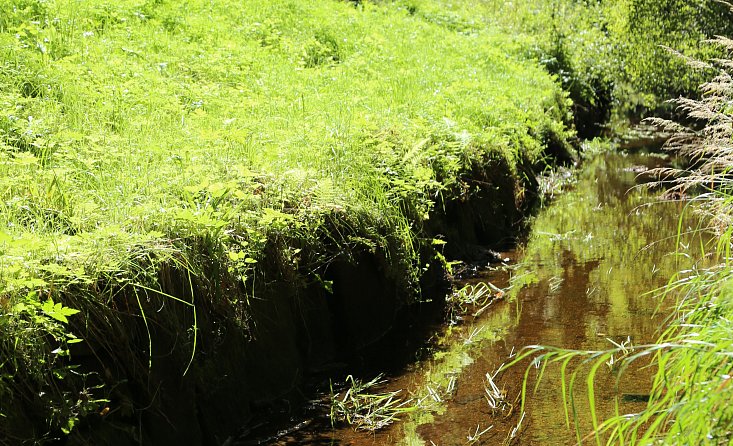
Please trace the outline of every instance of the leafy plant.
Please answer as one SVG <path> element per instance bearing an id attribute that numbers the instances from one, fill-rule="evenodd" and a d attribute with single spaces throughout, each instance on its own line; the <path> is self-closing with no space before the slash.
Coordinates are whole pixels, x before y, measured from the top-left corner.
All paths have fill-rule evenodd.
<path id="1" fill-rule="evenodd" d="M 325 31 L 320 31 L 315 34 L 313 38 L 306 43 L 301 61 L 304 67 L 308 68 L 312 68 L 323 65 L 332 65 L 340 62 L 342 57 L 340 53 L 339 46 L 335 38 Z"/>

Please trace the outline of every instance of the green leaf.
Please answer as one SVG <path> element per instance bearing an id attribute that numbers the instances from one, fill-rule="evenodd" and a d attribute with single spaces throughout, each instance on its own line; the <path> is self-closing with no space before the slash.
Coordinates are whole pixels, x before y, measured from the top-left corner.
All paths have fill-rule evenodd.
<path id="1" fill-rule="evenodd" d="M 70 316 L 79 313 L 79 310 L 73 309 L 68 307 L 64 307 L 61 303 L 54 303 L 51 297 L 41 306 L 42 312 L 48 316 L 54 319 L 63 323 L 68 323 L 67 316 Z"/>
<path id="2" fill-rule="evenodd" d="M 268 225 L 274 222 L 281 222 L 290 221 L 294 219 L 292 215 L 281 212 L 271 208 L 265 208 L 263 211 L 263 215 L 259 223 L 263 225 Z"/>
<path id="3" fill-rule="evenodd" d="M 230 260 L 234 262 L 240 260 L 245 257 L 245 253 L 241 252 L 232 251 L 228 251 L 227 254 Z"/>

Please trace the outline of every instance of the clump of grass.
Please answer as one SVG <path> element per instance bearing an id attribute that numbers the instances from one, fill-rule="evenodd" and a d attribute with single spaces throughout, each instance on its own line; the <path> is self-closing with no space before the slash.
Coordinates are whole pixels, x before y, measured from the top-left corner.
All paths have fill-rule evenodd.
<path id="1" fill-rule="evenodd" d="M 341 61 L 341 57 L 338 44 L 335 38 L 325 31 L 321 31 L 316 33 L 312 39 L 308 41 L 303 51 L 302 62 L 303 66 L 307 68 L 313 68 L 322 65 L 328 65 L 337 63 Z"/>
<path id="2" fill-rule="evenodd" d="M 511 404 L 507 399 L 507 395 L 505 390 L 498 387 L 495 381 L 495 379 L 501 369 L 501 367 L 494 373 L 487 372 L 485 376 L 486 380 L 484 388 L 485 392 L 485 397 L 490 408 L 493 414 L 497 411 L 503 412 L 504 411 L 511 408 Z"/>
<path id="3" fill-rule="evenodd" d="M 375 388 L 384 383 L 381 374 L 369 381 L 364 382 L 349 375 L 346 379 L 344 384 L 349 388 L 345 391 L 334 394 L 332 390 L 330 416 L 332 423 L 339 423 L 344 422 L 354 427 L 355 430 L 374 431 L 381 429 L 399 420 L 399 416 L 418 410 L 417 404 L 411 399 L 404 400 L 399 395 L 402 391 L 382 392 L 374 392 Z"/>
<path id="4" fill-rule="evenodd" d="M 504 296 L 505 291 L 487 281 L 474 284 L 466 284 L 461 288 L 453 292 L 446 297 L 446 301 L 450 322 L 455 323 L 461 320 L 464 316 L 470 313 L 475 317 L 479 316 L 482 313 L 490 306 L 494 299 L 500 299 Z"/>
<path id="5" fill-rule="evenodd" d="M 673 133 L 664 148 L 692 160 L 692 166 L 687 169 L 661 169 L 657 171 L 662 177 L 662 182 L 670 187 L 683 193 L 694 187 L 711 193 L 699 197 L 708 204 L 716 204 L 710 214 L 716 221 L 732 214 L 724 208 L 716 206 L 726 201 L 733 187 L 733 180 L 729 174 L 733 161 L 730 142 L 733 135 L 733 129 L 731 125 L 732 112 L 729 104 L 733 87 L 730 60 L 720 59 L 712 62 L 687 61 L 697 68 L 718 69 L 718 74 L 712 80 L 701 86 L 702 97 L 698 99 L 680 98 L 672 101 L 696 126 L 687 126 L 674 121 L 659 119 L 651 119 L 647 121 Z M 714 45 L 729 52 L 733 52 L 733 40 L 719 36 L 709 42 Z M 725 219 L 719 221 L 719 228 L 723 230 L 728 226 L 729 220 Z"/>

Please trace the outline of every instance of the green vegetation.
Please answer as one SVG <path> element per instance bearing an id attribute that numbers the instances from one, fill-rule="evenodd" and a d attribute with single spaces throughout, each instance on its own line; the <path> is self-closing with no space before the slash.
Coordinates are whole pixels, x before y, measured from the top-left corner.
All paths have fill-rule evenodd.
<path id="1" fill-rule="evenodd" d="M 478 190 L 468 181 L 498 179 L 518 187 L 498 192 L 519 203 L 530 171 L 521 166 L 543 165 L 548 145 L 558 154 L 569 152 L 569 100 L 549 75 L 525 53 L 524 42 L 493 27 L 477 26 L 458 16 L 395 2 L 381 5 L 298 1 L 269 2 L 67 1 L 0 1 L 0 305 L 0 396 L 0 433 L 13 441 L 50 439 L 70 431 L 86 416 L 109 413 L 134 419 L 155 397 L 156 388 L 128 392 L 119 382 L 146 382 L 169 333 L 179 333 L 174 350 L 179 374 L 201 369 L 197 349 L 223 335 L 199 326 L 208 313 L 236 319 L 240 330 L 257 337 L 250 305 L 267 297 L 266 283 L 282 279 L 303 288 L 318 284 L 328 291 L 333 286 L 325 276 L 330 261 L 373 252 L 405 301 L 417 298 L 418 280 L 435 251 L 423 224 L 449 200 L 468 200 Z M 77 364 L 76 359 L 89 353 L 97 365 Z"/>
<path id="2" fill-rule="evenodd" d="M 730 444 L 733 439 L 733 410 L 730 406 L 732 366 L 729 360 L 733 349 L 731 320 L 733 316 L 731 250 L 733 245 L 731 219 L 733 195 L 730 173 L 731 120 L 733 116 L 731 105 L 733 86 L 730 57 L 733 52 L 733 41 L 719 36 L 713 41 L 715 52 L 728 54 L 726 58 L 693 64 L 718 72 L 716 77 L 701 87 L 701 99 L 680 99 L 675 102 L 686 113 L 686 119 L 705 123 L 701 128 L 689 128 L 677 122 L 654 119 L 655 123 L 675 133 L 666 148 L 690 158 L 692 165 L 686 169 L 661 169 L 662 180 L 676 193 L 701 192 L 694 200 L 695 206 L 685 206 L 684 213 L 698 212 L 704 216 L 708 226 L 694 230 L 713 233 L 710 237 L 701 237 L 698 243 L 702 254 L 693 268 L 681 271 L 656 293 L 675 301 L 674 312 L 668 319 L 668 324 L 653 344 L 635 346 L 620 342 L 611 350 L 581 351 L 558 348 L 536 347 L 527 350 L 513 362 L 519 362 L 538 353 L 545 366 L 549 363 L 560 364 L 563 398 L 572 398 L 578 387 L 586 387 L 594 431 L 586 440 L 593 436 L 596 443 L 641 445 L 654 444 L 690 444 L 713 445 Z M 655 371 L 647 405 L 637 412 L 627 413 L 621 410 L 624 395 L 616 395 L 615 414 L 606 419 L 596 413 L 595 388 L 606 364 L 613 370 L 617 384 L 624 381 L 629 370 L 641 365 Z M 680 226 L 678 254 L 690 257 L 692 249 L 681 240 L 687 235 Z M 566 403 L 567 419 L 577 418 L 579 409 L 574 402 Z M 584 367 L 575 367 L 577 359 L 582 359 Z M 704 243 L 705 238 L 712 239 L 712 243 Z M 583 437 L 578 430 L 578 442 Z M 704 266 L 711 261 L 715 266 Z"/>
<path id="3" fill-rule="evenodd" d="M 613 417 L 602 424 L 600 430 L 609 431 L 613 439 L 631 444 L 703 444 L 710 445 L 729 444 L 733 439 L 733 410 L 728 403 L 731 395 L 730 381 L 733 370 L 730 361 L 733 344 L 731 340 L 733 308 L 732 270 L 730 264 L 733 229 L 730 223 L 733 194 L 729 172 L 731 168 L 729 153 L 733 133 L 730 123 L 733 116 L 731 105 L 733 81 L 731 77 L 731 56 L 733 52 L 733 41 L 719 36 L 715 41 L 716 50 L 723 50 L 728 58 L 712 61 L 707 68 L 717 71 L 717 77 L 701 86 L 702 98 L 698 100 L 682 99 L 676 101 L 689 117 L 706 123 L 702 130 L 689 129 L 668 121 L 666 125 L 676 130 L 676 136 L 670 140 L 669 148 L 690 157 L 695 163 L 690 169 L 664 172 L 673 175 L 665 178 L 682 191 L 701 187 L 708 191 L 699 197 L 711 228 L 717 233 L 713 253 L 720 262 L 717 266 L 697 271 L 688 278 L 683 272 L 678 280 L 671 281 L 664 291 L 677 299 L 675 317 L 654 345 L 640 349 L 628 358 L 626 362 L 649 356 L 657 369 L 647 407 L 637 415 Z"/>
<path id="4" fill-rule="evenodd" d="M 628 0 L 628 13 L 625 26 L 628 41 L 619 48 L 625 53 L 625 70 L 628 81 L 635 90 L 655 96 L 657 101 L 664 100 L 682 95 L 690 96 L 698 93 L 698 87 L 713 73 L 690 70 L 683 58 L 677 57 L 680 52 L 688 58 L 704 60 L 708 58 L 724 55 L 720 50 L 705 43 L 705 39 L 711 39 L 718 35 L 733 35 L 733 19 L 729 6 L 723 1 L 687 0 L 667 0 L 655 2 L 636 0 Z"/>
<path id="5" fill-rule="evenodd" d="M 368 2 L 149 0 L 0 0 L 0 358 L 0 438 L 13 442 L 54 440 L 102 417 L 136 426 L 147 409 L 160 411 L 156 382 L 172 370 L 201 384 L 213 369 L 199 351 L 215 352 L 232 331 L 254 340 L 264 324 L 253 309 L 285 289 L 339 294 L 329 266 L 338 262 L 358 264 L 363 255 L 372 256 L 381 274 L 394 284 L 400 305 L 420 300 L 420 279 L 432 264 L 450 265 L 440 253 L 440 219 L 450 205 L 481 197 L 492 205 L 487 219 L 511 221 L 536 193 L 535 173 L 557 161 L 572 161 L 574 135 L 592 136 L 633 93 L 666 93 L 667 78 L 647 76 L 648 64 L 628 64 L 629 57 L 645 59 L 656 13 L 643 2 L 486 2 L 417 0 Z M 701 20 L 672 15 L 673 31 L 702 27 L 705 34 L 729 25 L 713 6 Z"/>
<path id="6" fill-rule="evenodd" d="M 400 391 L 370 393 L 374 388 L 383 383 L 381 375 L 365 383 L 349 375 L 346 379 L 344 384 L 349 386 L 348 390 L 334 394 L 332 389 L 330 416 L 332 424 L 339 423 L 346 423 L 352 426 L 357 430 L 375 431 L 387 426 L 399 420 L 399 416 L 419 409 L 419 404 L 410 399 L 404 401 L 399 395 Z"/>
<path id="7" fill-rule="evenodd" d="M 691 58 L 707 58 L 721 53 L 702 43 L 704 39 L 733 34 L 733 16 L 724 2 L 703 0 L 553 0 L 543 1 L 521 0 L 486 0 L 477 5 L 469 0 L 458 2 L 440 2 L 460 11 L 473 10 L 475 17 L 485 17 L 486 22 L 504 29 L 507 33 L 528 39 L 527 51 L 552 73 L 572 99 L 576 127 L 580 136 L 591 137 L 608 131 L 607 125 L 611 119 L 614 127 L 626 125 L 626 120 L 672 112 L 665 104 L 665 100 L 682 95 L 695 95 L 698 86 L 711 74 L 692 70 L 673 52 L 680 52 Z"/>

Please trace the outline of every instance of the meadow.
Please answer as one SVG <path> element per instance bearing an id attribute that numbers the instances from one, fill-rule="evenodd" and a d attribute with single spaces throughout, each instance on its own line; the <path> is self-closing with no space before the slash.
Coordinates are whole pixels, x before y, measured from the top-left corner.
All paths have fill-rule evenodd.
<path id="1" fill-rule="evenodd" d="M 113 363 L 137 360 L 153 368 L 154 325 L 162 324 L 183 337 L 177 348 L 190 358 L 177 371 L 183 375 L 196 359 L 198 312 L 216 306 L 240 319 L 241 330 L 247 333 L 248 301 L 256 298 L 254 281 L 265 270 L 286 269 L 301 282 L 333 286 L 318 274 L 337 256 L 362 250 L 385 251 L 385 274 L 394 276 L 404 300 L 416 300 L 418 281 L 427 260 L 417 255 L 422 246 L 434 246 L 421 227 L 439 203 L 472 195 L 471 185 L 462 179 L 476 167 L 503 166 L 497 174 L 521 185 L 520 163 L 542 165 L 548 140 L 569 152 L 569 100 L 549 74 L 525 55 L 523 41 L 439 8 L 416 10 L 400 3 L 355 5 L 344 2 L 284 2 L 34 1 L 4 1 L 0 6 L 0 184 L 0 279 L 2 371 L 0 381 L 2 424 L 8 438 L 52 438 L 72 430 L 79 419 L 110 406 L 110 388 L 129 375 L 92 379 L 75 362 L 74 348 L 89 343 L 98 359 L 105 350 Z M 160 271 L 175 268 L 192 288 L 188 296 L 162 292 Z M 151 295 L 183 310 L 185 323 L 157 315 Z M 232 292 L 192 292 L 195 282 L 228 283 Z M 142 334 L 120 322 L 128 314 L 144 326 Z"/>
<path id="2" fill-rule="evenodd" d="M 364 252 L 374 256 L 402 306 L 419 301 L 425 271 L 440 275 L 447 271 L 442 227 L 434 225 L 451 205 L 486 196 L 498 205 L 485 218 L 498 240 L 537 199 L 535 173 L 577 157 L 577 137 L 601 134 L 615 110 L 629 111 L 632 97 L 644 96 L 644 108 L 658 103 L 659 92 L 632 75 L 617 49 L 629 30 L 633 2 L 618 10 L 612 2 L 521 2 L 509 13 L 504 2 L 385 1 L 381 2 L 295 1 L 35 0 L 0 0 L 0 441 L 41 443 L 96 429 L 108 419 L 135 426 L 156 397 L 156 351 L 174 345 L 173 375 L 206 381 L 206 362 L 199 352 L 226 336 L 201 322 L 221 319 L 242 338 L 256 339 L 259 321 L 252 309 L 287 281 L 289 290 L 318 288 L 322 294 L 348 298 L 348 283 L 334 283 L 327 269 L 336 261 L 356 264 Z M 127 434 L 139 440 L 148 426 Z"/>

